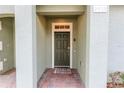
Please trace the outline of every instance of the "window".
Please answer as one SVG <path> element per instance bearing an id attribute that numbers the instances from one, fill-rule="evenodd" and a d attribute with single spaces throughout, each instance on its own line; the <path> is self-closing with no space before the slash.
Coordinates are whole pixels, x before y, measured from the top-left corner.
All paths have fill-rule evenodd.
<path id="1" fill-rule="evenodd" d="M 58 29 L 70 29 L 70 26 L 68 25 L 55 25 L 55 27 L 53 28 Z"/>

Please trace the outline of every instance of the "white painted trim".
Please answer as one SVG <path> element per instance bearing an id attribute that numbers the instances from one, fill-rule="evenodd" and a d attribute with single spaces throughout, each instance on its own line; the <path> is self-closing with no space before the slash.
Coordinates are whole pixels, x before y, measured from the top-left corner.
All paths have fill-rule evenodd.
<path id="1" fill-rule="evenodd" d="M 73 42 L 72 43 L 73 39 L 72 41 L 73 35 L 73 26 L 72 28 L 73 24 L 69 22 L 63 23 L 59 23 L 55 22 L 57 23 L 52 23 L 52 68 L 54 68 L 54 33 L 57 32 L 70 32 L 70 68 L 72 68 L 72 56 Z M 68 29 L 57 29 L 53 28 L 56 26 L 54 25 L 69 25 L 71 27 Z"/>

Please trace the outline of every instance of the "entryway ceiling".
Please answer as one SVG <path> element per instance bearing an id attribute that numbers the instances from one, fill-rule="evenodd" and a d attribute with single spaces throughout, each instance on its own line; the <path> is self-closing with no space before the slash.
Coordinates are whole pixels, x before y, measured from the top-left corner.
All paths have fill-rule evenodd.
<path id="1" fill-rule="evenodd" d="M 36 10 L 38 14 L 43 15 L 82 15 L 85 11 L 85 6 L 81 5 L 38 5 L 37 7 L 36 5 Z"/>
<path id="2" fill-rule="evenodd" d="M 0 14 L 0 18 L 9 17 L 14 17 L 14 14 Z"/>

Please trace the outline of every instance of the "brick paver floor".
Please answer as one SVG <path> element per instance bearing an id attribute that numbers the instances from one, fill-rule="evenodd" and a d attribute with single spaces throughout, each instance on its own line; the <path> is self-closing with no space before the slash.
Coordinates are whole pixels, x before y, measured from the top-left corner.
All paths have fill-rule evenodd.
<path id="1" fill-rule="evenodd" d="M 16 86 L 16 70 L 14 69 L 12 69 L 7 72 L 1 75 L 0 76 L 0 88 L 15 88 Z"/>
<path id="2" fill-rule="evenodd" d="M 54 69 L 50 68 L 51 69 L 46 69 L 44 73 L 38 83 L 38 87 L 41 88 L 84 88 L 84 86 L 81 82 L 80 76 L 77 70 L 75 69 L 61 68 Z"/>

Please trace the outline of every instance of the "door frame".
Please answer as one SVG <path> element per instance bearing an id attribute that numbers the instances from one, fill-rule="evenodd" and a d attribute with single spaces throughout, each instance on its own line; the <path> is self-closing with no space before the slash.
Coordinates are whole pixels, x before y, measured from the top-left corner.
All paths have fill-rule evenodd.
<path id="1" fill-rule="evenodd" d="M 54 58 L 55 54 L 54 56 L 54 33 L 57 32 L 70 32 L 70 66 L 68 67 L 72 68 L 72 52 L 73 44 L 72 40 L 73 36 L 73 23 L 69 22 L 62 23 L 58 22 L 53 22 L 52 25 L 52 68 L 54 68 L 54 62 L 55 64 Z M 68 25 L 69 27 L 69 29 L 56 29 L 55 27 L 57 24 L 58 26 L 61 25 Z M 62 67 L 67 67 L 65 66 L 59 66 Z"/>

